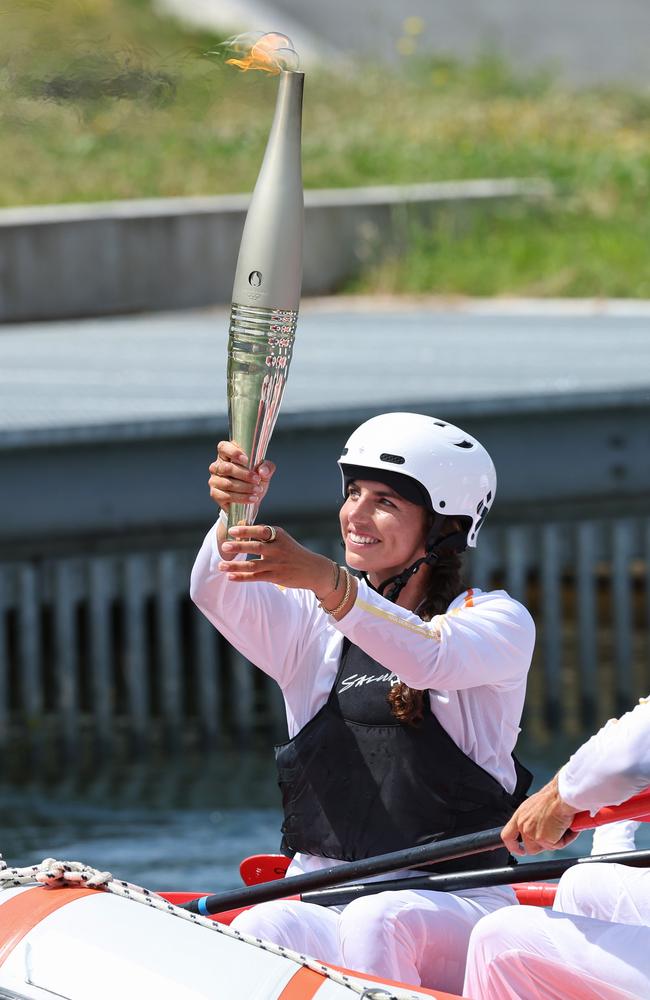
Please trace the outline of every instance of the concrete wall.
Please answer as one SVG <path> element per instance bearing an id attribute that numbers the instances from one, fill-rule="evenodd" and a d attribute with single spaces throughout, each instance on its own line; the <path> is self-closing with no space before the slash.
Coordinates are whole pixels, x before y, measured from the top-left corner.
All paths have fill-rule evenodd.
<path id="1" fill-rule="evenodd" d="M 54 551 L 90 550 L 104 539 L 138 544 L 148 534 L 172 540 L 188 530 L 196 542 L 216 514 L 207 493 L 205 469 L 217 441 L 228 433 L 224 417 L 152 422 L 119 426 L 4 432 L 0 445 L 3 487 L 0 491 L 0 561 L 15 553 L 44 554 Z M 646 391 L 598 393 L 510 400 L 481 400 L 417 405 L 418 412 L 433 412 L 477 434 L 493 456 L 499 475 L 499 496 L 489 522 L 514 522 L 647 513 L 650 490 L 650 464 L 635 459 L 646 451 L 650 402 Z M 283 414 L 274 433 L 273 454 L 279 469 L 264 509 L 267 518 L 311 523 L 325 530 L 335 524 L 340 498 L 340 480 L 336 463 L 341 443 L 357 424 L 376 412 L 376 406 L 346 411 Z"/>
<path id="2" fill-rule="evenodd" d="M 0 322 L 50 319 L 196 307 L 229 302 L 248 197 L 243 195 L 34 207 L 0 210 Z M 340 288 L 383 245 L 403 246 L 413 225 L 428 223 L 443 206 L 451 206 L 461 220 L 464 213 L 551 195 L 546 181 L 521 181 L 505 179 L 327 191 L 307 191 L 305 197 L 304 295 L 328 294 Z"/>

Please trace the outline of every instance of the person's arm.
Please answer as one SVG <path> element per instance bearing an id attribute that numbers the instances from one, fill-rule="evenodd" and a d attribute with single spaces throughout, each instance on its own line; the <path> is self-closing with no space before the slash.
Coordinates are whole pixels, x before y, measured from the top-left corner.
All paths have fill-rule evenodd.
<path id="1" fill-rule="evenodd" d="M 633 711 L 616 720 L 612 720 L 578 749 L 568 762 L 546 786 L 523 803 L 503 829 L 502 838 L 508 849 L 517 854 L 532 854 L 565 846 L 578 836 L 568 831 L 574 816 L 578 811 L 588 811 L 595 814 L 602 806 L 619 804 L 650 785 L 650 704 L 644 699 Z"/>
<path id="2" fill-rule="evenodd" d="M 617 853 L 625 851 L 634 851 L 636 847 L 636 840 L 635 835 L 641 822 L 626 820 L 602 825 L 594 830 L 592 839 L 591 856 L 609 853 Z"/>
<path id="3" fill-rule="evenodd" d="M 271 554 L 282 547 L 269 543 L 269 526 L 238 527 L 230 530 L 241 535 L 241 544 L 227 537 L 226 513 L 233 502 L 260 504 L 267 493 L 276 466 L 267 459 L 252 470 L 248 468 L 248 458 L 234 441 L 221 441 L 217 448 L 217 458 L 210 465 L 209 489 L 211 498 L 222 509 L 216 525 L 207 535 L 193 567 L 190 586 L 192 600 L 212 623 L 241 653 L 285 687 L 303 663 L 302 653 L 308 640 L 313 647 L 324 627 L 324 617 L 320 612 L 313 594 L 306 590 L 285 590 L 272 585 L 275 581 L 266 576 L 254 589 L 238 586 L 247 571 L 264 569 L 264 558 L 248 564 L 244 559 L 249 552 Z M 333 588 L 333 569 L 330 560 L 313 555 L 314 577 L 325 593 Z M 260 540 L 256 547 L 247 540 L 252 536 Z"/>
<path id="4" fill-rule="evenodd" d="M 284 686 L 292 677 L 300 662 L 300 650 L 310 632 L 323 626 L 324 620 L 313 594 L 305 590 L 286 590 L 269 583 L 261 583 L 253 587 L 243 587 L 234 582 L 221 569 L 224 563 L 217 542 L 217 525 L 209 530 L 193 566 L 190 584 L 190 598 L 222 635 L 248 659 Z M 246 566 L 241 555 L 236 563 Z"/>
<path id="5" fill-rule="evenodd" d="M 650 785 L 650 702 L 643 698 L 638 706 L 618 719 L 611 720 L 596 734 L 578 749 L 558 774 L 558 784 L 560 795 L 578 811 L 589 811 L 592 815 L 605 805 L 617 805 Z"/>
<path id="6" fill-rule="evenodd" d="M 478 686 L 520 683 L 529 668 L 534 642 L 534 624 L 526 609 L 503 593 L 475 595 L 469 590 L 457 607 L 426 622 L 413 613 L 386 600 L 360 579 L 356 599 L 350 610 L 338 621 L 337 628 L 353 642 L 384 666 L 397 674 L 401 681 L 416 689 L 460 690 Z"/>

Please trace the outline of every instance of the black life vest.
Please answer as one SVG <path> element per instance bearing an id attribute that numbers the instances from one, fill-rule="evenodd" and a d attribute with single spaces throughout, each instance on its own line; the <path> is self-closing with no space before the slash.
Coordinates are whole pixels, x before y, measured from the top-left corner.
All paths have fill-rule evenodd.
<path id="1" fill-rule="evenodd" d="M 293 739 L 275 748 L 284 813 L 282 848 L 289 854 L 301 852 L 348 862 L 503 825 L 524 797 L 533 777 L 516 759 L 517 789 L 509 795 L 498 781 L 459 749 L 432 712 L 427 695 L 424 699 L 424 718 L 416 725 L 403 724 L 393 716 L 387 698 L 391 685 L 399 681 L 396 676 L 345 638 L 338 672 L 327 702 Z M 508 854 L 505 848 L 481 854 L 481 867 L 499 867 L 507 863 Z M 468 857 L 435 866 L 438 872 L 462 871 L 476 867 L 476 858 Z"/>

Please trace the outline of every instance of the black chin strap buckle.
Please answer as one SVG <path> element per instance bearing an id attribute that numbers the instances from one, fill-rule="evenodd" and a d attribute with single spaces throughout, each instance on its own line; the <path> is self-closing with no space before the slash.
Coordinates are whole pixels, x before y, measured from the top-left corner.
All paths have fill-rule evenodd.
<path id="1" fill-rule="evenodd" d="M 422 564 L 428 561 L 428 555 L 425 555 L 412 564 L 399 574 L 384 581 L 378 588 L 378 593 L 391 601 L 395 601 L 403 588 L 408 582 L 411 577 L 415 575 Z M 393 585 L 388 593 L 384 595 L 384 591 L 389 584 Z"/>
<path id="2" fill-rule="evenodd" d="M 382 582 L 377 589 L 378 593 L 390 601 L 394 602 L 410 579 L 419 569 L 422 564 L 433 565 L 444 555 L 463 552 L 467 546 L 467 531 L 458 531 L 444 537 L 439 537 L 427 547 L 426 554 L 400 573 Z M 389 593 L 384 593 L 387 587 L 392 584 Z"/>

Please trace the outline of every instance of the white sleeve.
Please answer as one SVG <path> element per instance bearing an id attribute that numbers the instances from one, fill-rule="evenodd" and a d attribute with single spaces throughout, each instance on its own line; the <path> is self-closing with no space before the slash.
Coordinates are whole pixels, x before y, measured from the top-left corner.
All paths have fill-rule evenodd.
<path id="1" fill-rule="evenodd" d="M 591 855 L 596 855 L 635 850 L 636 845 L 635 834 L 641 823 L 633 821 L 620 821 L 599 826 L 593 832 Z"/>
<path id="2" fill-rule="evenodd" d="M 558 787 L 562 799 L 578 811 L 588 810 L 593 816 L 602 806 L 619 804 L 650 785 L 650 702 L 643 698 L 639 705 L 619 719 L 610 720 L 602 729 L 582 745 L 559 772 Z"/>
<path id="3" fill-rule="evenodd" d="M 391 603 L 369 588 L 365 581 L 360 580 L 357 599 L 354 606 L 338 623 L 339 630 L 374 659 L 398 675 L 401 681 L 416 689 L 461 690 L 484 685 L 519 685 L 529 669 L 535 637 L 534 624 L 526 609 L 502 591 L 484 594 L 470 590 L 451 605 L 447 613 L 424 623 L 417 615 Z"/>
<path id="4" fill-rule="evenodd" d="M 193 566 L 190 584 L 190 598 L 225 638 L 249 660 L 278 682 L 282 689 L 289 683 L 302 658 L 301 654 L 306 644 L 314 642 L 315 633 L 324 628 L 325 616 L 318 608 L 316 599 L 310 591 L 282 588 L 265 582 L 241 583 L 229 581 L 226 574 L 218 570 L 220 559 L 215 525 L 207 534 Z"/>

